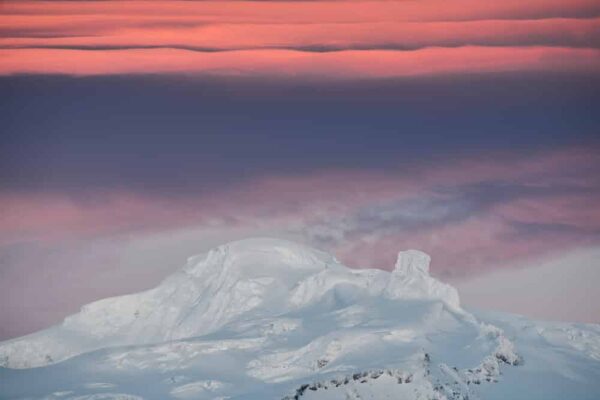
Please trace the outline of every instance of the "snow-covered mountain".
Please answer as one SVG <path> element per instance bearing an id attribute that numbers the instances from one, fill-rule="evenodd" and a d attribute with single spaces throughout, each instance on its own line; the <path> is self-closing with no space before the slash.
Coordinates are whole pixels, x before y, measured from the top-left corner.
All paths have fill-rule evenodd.
<path id="1" fill-rule="evenodd" d="M 55 327 L 0 344 L 0 399 L 23 399 L 393 399 L 600 399 L 600 326 L 590 325 L 533 322 L 518 316 L 467 311 L 461 308 L 457 290 L 429 276 L 429 255 L 413 250 L 400 252 L 394 271 L 348 269 L 328 254 L 290 242 L 273 239 L 251 239 L 230 243 L 189 259 L 186 265 L 155 288 L 144 292 L 102 300 L 87 305 Z"/>

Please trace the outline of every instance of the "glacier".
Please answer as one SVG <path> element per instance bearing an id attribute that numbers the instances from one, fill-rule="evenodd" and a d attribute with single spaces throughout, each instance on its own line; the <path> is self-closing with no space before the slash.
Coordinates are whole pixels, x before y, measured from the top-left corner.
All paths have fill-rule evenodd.
<path id="1" fill-rule="evenodd" d="M 417 250 L 400 251 L 393 271 L 348 268 L 325 252 L 281 239 L 253 238 L 225 244 L 206 253 L 189 258 L 186 264 L 152 290 L 100 300 L 82 307 L 80 312 L 66 318 L 61 324 L 33 334 L 0 343 L 0 399 L 357 399 L 600 399 L 600 325 L 533 321 L 521 316 L 469 310 L 461 306 L 457 290 L 429 275 L 430 256 Z"/>

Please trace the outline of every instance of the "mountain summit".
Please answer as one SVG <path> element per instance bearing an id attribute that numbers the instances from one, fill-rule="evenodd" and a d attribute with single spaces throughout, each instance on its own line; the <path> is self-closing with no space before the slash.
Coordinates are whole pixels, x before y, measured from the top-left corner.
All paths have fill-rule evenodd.
<path id="1" fill-rule="evenodd" d="M 435 298 L 458 308 L 458 296 L 454 289 L 431 278 L 428 272 L 429 256 L 419 251 L 400 252 L 395 270 L 391 273 L 378 270 L 353 270 L 342 265 L 331 255 L 299 244 L 279 239 L 254 238 L 224 244 L 203 254 L 191 257 L 183 268 L 167 278 L 157 287 L 140 293 L 104 299 L 84 306 L 79 313 L 66 318 L 62 324 L 38 333 L 0 344 L 0 358 L 5 366 L 12 368 L 36 367 L 63 360 L 72 356 L 107 346 L 136 345 L 183 339 L 212 333 L 235 319 L 253 316 L 267 317 L 288 313 L 316 303 L 327 297 L 354 299 L 381 296 L 392 298 Z"/>
<path id="2" fill-rule="evenodd" d="M 0 379 L 7 384 L 0 388 L 0 397 L 103 399 L 175 398 L 220 399 L 384 399 L 390 397 L 412 399 L 472 399 L 484 394 L 486 398 L 557 398 L 554 391 L 537 388 L 541 396 L 531 395 L 531 381 L 543 373 L 577 400 L 599 388 L 600 330 L 597 326 L 533 323 L 517 317 L 470 313 L 461 307 L 456 289 L 429 276 L 430 256 L 417 250 L 400 251 L 394 271 L 348 268 L 328 254 L 302 245 L 278 239 L 258 238 L 229 243 L 189 259 L 186 265 L 156 287 L 143 292 L 101 300 L 85 306 L 61 324 L 38 333 L 0 343 Z M 38 382 L 25 388 L 19 382 Z M 554 366 L 548 371 L 548 358 Z"/>

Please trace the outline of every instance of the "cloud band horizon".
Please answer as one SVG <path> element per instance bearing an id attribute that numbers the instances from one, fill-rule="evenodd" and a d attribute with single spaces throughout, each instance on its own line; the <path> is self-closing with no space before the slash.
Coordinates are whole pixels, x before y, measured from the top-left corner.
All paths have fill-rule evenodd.
<path id="1" fill-rule="evenodd" d="M 439 1 L 417 2 L 365 2 L 361 1 L 267 2 L 226 1 L 222 2 L 78 2 L 23 2 L 7 1 L 0 9 L 0 75 L 33 74 L 101 75 L 106 74 L 190 74 L 271 76 L 291 78 L 303 77 L 380 78 L 424 75 L 457 74 L 515 71 L 549 71 L 586 72 L 600 70 L 600 6 L 591 1 L 547 1 L 490 3 L 462 0 L 451 6 Z"/>

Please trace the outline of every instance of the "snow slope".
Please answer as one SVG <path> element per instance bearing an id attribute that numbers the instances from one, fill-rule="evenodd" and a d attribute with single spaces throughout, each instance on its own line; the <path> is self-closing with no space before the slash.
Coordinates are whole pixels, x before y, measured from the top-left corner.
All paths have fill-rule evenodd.
<path id="1" fill-rule="evenodd" d="M 542 399 L 597 399 L 600 393 L 600 327 L 593 325 L 537 323 L 516 316 L 467 312 L 461 308 L 457 290 L 429 276 L 429 255 L 413 250 L 400 253 L 394 271 L 348 269 L 328 254 L 294 243 L 273 239 L 251 239 L 230 243 L 189 259 L 187 264 L 152 290 L 93 302 L 58 326 L 0 344 L 0 398 L 93 399 L 471 399 L 483 398 Z"/>

